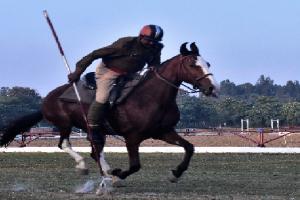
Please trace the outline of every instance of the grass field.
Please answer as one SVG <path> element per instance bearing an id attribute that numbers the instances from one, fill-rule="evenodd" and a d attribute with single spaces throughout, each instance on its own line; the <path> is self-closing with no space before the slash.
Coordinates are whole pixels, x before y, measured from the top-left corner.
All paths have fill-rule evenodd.
<path id="1" fill-rule="evenodd" d="M 126 187 L 116 189 L 113 195 L 113 199 L 199 199 L 211 200 L 252 199 L 274 199 L 278 200 L 287 199 L 293 200 L 300 199 L 300 154 L 196 154 L 193 158 L 189 169 L 178 183 L 168 183 L 167 178 L 171 170 L 178 164 L 182 157 L 182 154 L 142 154 L 141 159 L 143 166 L 139 172 L 131 176 L 126 179 Z M 91 160 L 86 153 L 84 155 L 87 159 L 91 174 L 87 176 L 80 176 L 75 173 L 74 162 L 68 155 L 62 153 L 0 153 L 0 200 L 13 199 L 23 200 L 34 199 L 40 200 L 53 199 L 59 200 L 62 199 L 102 199 L 95 195 L 95 190 L 90 193 L 84 194 L 75 194 L 76 189 L 88 181 L 98 182 L 98 177 L 96 165 Z M 107 161 L 114 167 L 127 167 L 127 154 L 115 154 L 111 153 L 107 155 Z"/>

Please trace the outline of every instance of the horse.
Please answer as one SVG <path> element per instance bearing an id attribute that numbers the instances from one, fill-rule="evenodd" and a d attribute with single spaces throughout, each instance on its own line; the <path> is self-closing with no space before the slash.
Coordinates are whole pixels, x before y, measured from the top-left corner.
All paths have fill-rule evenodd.
<path id="1" fill-rule="evenodd" d="M 194 145 L 183 138 L 175 131 L 175 127 L 181 117 L 176 102 L 176 98 L 180 85 L 185 82 L 200 90 L 205 96 L 216 96 L 217 89 L 217 85 L 213 77 L 213 74 L 209 73 L 209 63 L 205 61 L 199 53 L 198 48 L 194 42 L 190 46 L 190 50 L 186 48 L 187 43 L 183 43 L 180 48 L 180 53 L 172 58 L 164 62 L 158 67 L 148 71 L 140 83 L 134 89 L 125 100 L 116 106 L 112 107 L 108 114 L 107 120 L 115 132 L 120 136 L 124 137 L 129 159 L 129 167 L 126 171 L 118 168 L 111 169 L 104 159 L 103 153 L 101 153 L 100 162 L 102 168 L 106 175 L 112 175 L 122 180 L 134 173 L 140 170 L 139 145 L 145 140 L 150 138 L 164 141 L 170 144 L 177 145 L 183 147 L 186 152 L 182 161 L 176 168 L 171 171 L 171 176 L 170 181 L 175 182 L 180 178 L 183 172 L 187 170 L 194 151 Z M 0 138 L 0 146 L 9 144 L 14 138 L 18 134 L 27 130 L 44 118 L 58 128 L 60 134 L 60 138 L 58 146 L 71 155 L 77 162 L 77 168 L 85 170 L 86 166 L 82 157 L 72 150 L 69 138 L 72 127 L 76 127 L 88 132 L 88 128 L 78 103 L 72 103 L 64 101 L 58 98 L 67 88 L 71 87 L 70 84 L 65 84 L 53 90 L 44 98 L 41 109 L 34 113 L 18 119 L 11 123 L 6 130 L 4 130 Z M 83 108 L 86 112 L 90 105 L 84 104 Z M 95 154 L 93 151 L 91 154 L 95 160 Z"/>

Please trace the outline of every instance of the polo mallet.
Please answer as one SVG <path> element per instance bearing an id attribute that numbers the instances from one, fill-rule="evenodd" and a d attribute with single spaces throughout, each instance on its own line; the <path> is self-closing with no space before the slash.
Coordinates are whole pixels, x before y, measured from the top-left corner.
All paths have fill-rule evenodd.
<path id="1" fill-rule="evenodd" d="M 65 66 L 70 74 L 71 72 L 71 70 L 65 55 L 62 47 L 55 30 L 53 25 L 46 10 L 44 10 L 43 13 L 51 30 L 52 34 L 53 35 L 57 45 L 60 53 L 63 59 Z M 86 122 L 87 130 L 90 140 L 92 148 L 93 148 L 95 153 L 99 155 L 100 155 L 101 152 L 98 153 L 93 142 L 91 132 L 88 124 L 87 115 L 84 109 L 79 93 L 75 82 L 74 81 L 73 86 L 74 90 L 82 113 L 85 121 Z M 96 156 L 97 160 L 97 163 L 99 167 L 101 175 L 103 175 L 103 173 L 101 165 L 98 156 Z"/>

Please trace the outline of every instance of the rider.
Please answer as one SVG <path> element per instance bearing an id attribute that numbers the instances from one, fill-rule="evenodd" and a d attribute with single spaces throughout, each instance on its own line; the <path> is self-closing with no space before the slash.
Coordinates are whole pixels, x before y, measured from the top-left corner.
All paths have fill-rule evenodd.
<path id="1" fill-rule="evenodd" d="M 93 61 L 102 57 L 102 62 L 96 67 L 96 82 L 97 84 L 96 97 L 89 109 L 87 118 L 92 135 L 93 142 L 99 145 L 104 145 L 104 138 L 100 132 L 100 127 L 103 122 L 108 111 L 108 100 L 110 92 L 117 78 L 122 75 L 126 75 L 134 73 L 142 69 L 146 63 L 152 67 L 158 66 L 161 61 L 161 51 L 164 45 L 160 42 L 163 36 L 163 31 L 161 27 L 156 25 L 146 25 L 141 30 L 138 37 L 127 37 L 121 38 L 112 44 L 108 46 L 95 50 L 78 61 L 76 65 L 76 70 L 68 75 L 69 82 L 72 83 L 79 80 L 80 76 Z"/>

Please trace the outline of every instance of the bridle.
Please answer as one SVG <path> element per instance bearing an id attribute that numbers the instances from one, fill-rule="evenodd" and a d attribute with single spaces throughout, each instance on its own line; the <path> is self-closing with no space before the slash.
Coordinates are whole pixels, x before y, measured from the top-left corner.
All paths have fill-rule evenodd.
<path id="1" fill-rule="evenodd" d="M 200 81 L 208 77 L 208 76 L 212 76 L 214 74 L 210 73 L 204 74 L 205 75 L 195 78 L 195 80 L 192 88 L 183 83 L 180 84 L 191 91 L 187 91 L 180 88 L 180 86 L 177 86 L 170 81 L 165 78 L 161 75 L 159 74 L 157 68 L 151 66 L 149 70 L 153 71 L 156 77 L 167 84 L 168 85 L 176 89 L 184 91 L 186 93 L 195 93 L 202 92 L 203 90 L 199 88 L 195 85 L 197 81 Z M 184 65 L 184 59 L 188 58 L 186 57 L 188 56 L 182 56 L 180 60 L 180 67 L 181 69 Z"/>

